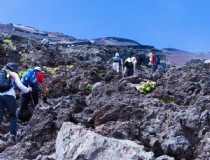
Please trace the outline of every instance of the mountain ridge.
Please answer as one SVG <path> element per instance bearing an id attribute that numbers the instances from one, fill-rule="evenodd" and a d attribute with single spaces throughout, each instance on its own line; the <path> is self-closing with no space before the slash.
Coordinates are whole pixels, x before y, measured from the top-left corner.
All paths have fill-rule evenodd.
<path id="1" fill-rule="evenodd" d="M 176 65 L 182 65 L 186 63 L 188 61 L 192 59 L 209 59 L 210 57 L 210 56 L 209 52 L 205 53 L 196 53 L 174 48 L 164 48 L 160 50 L 155 49 L 155 47 L 151 45 L 144 45 L 134 40 L 129 39 L 125 38 L 113 37 L 107 37 L 91 39 L 78 39 L 72 36 L 67 35 L 60 32 L 55 32 L 41 31 L 33 27 L 21 25 L 22 24 L 15 24 L 9 23 L 11 24 L 0 24 L 0 32 L 5 33 L 13 35 L 24 36 L 32 39 L 36 41 L 36 42 L 40 42 L 42 39 L 47 38 L 49 39 L 50 44 L 54 45 L 58 44 L 65 45 L 92 45 L 107 46 L 126 47 L 130 47 L 138 49 L 147 49 L 149 53 L 151 51 L 156 51 L 165 55 L 166 55 L 167 59 Z"/>

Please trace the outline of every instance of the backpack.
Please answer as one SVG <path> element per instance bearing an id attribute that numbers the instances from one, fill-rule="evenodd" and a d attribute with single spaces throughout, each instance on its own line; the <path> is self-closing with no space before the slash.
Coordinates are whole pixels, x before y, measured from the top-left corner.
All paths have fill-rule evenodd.
<path id="1" fill-rule="evenodd" d="M 0 73 L 0 92 L 5 92 L 11 89 L 13 85 L 13 83 L 10 76 L 8 76 L 7 72 L 5 70 L 1 70 Z"/>
<path id="2" fill-rule="evenodd" d="M 120 62 L 120 58 L 116 56 L 114 57 L 113 58 L 113 62 Z"/>
<path id="3" fill-rule="evenodd" d="M 34 69 L 28 69 L 27 71 L 23 76 L 21 80 L 22 83 L 26 86 L 34 87 L 38 87 L 38 81 L 37 83 L 36 72 L 38 72 Z"/>
<path id="4" fill-rule="evenodd" d="M 128 69 L 133 69 L 133 62 L 131 61 L 125 61 L 125 67 Z"/>
<path id="5" fill-rule="evenodd" d="M 158 56 L 157 54 L 155 59 L 158 66 L 160 63 L 160 59 L 159 54 Z"/>

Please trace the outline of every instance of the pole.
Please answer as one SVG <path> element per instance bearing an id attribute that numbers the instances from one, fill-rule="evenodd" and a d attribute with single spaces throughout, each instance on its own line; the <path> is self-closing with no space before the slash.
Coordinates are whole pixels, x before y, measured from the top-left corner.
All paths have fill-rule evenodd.
<path id="1" fill-rule="evenodd" d="M 122 73 L 123 77 L 124 77 L 123 64 L 123 59 L 121 57 L 121 61 Z"/>
<path id="2" fill-rule="evenodd" d="M 33 107 L 35 106 L 34 103 L 32 92 L 29 93 L 31 98 Z"/>
<path id="3" fill-rule="evenodd" d="M 29 92 L 32 102 L 33 107 L 35 107 L 33 97 L 32 92 Z M 29 84 L 28 87 L 30 87 Z"/>

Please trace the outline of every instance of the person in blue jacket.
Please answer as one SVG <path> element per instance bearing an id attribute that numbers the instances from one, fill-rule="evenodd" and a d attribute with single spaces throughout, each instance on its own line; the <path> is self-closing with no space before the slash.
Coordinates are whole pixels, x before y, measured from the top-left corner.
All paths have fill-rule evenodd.
<path id="1" fill-rule="evenodd" d="M 119 73 L 119 71 L 121 60 L 119 56 L 119 53 L 116 53 L 114 57 L 112 58 L 113 64 L 113 70 L 114 70 Z"/>

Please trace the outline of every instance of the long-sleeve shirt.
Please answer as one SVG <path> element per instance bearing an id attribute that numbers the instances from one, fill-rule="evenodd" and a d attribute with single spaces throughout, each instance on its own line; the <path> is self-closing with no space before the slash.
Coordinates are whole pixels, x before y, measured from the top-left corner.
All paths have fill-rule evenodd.
<path id="1" fill-rule="evenodd" d="M 12 80 L 16 85 L 22 92 L 23 93 L 28 93 L 30 91 L 29 88 L 28 88 L 22 84 L 22 83 L 17 73 L 9 71 L 9 74 L 12 79 Z M 9 90 L 5 92 L 0 92 L 0 96 L 5 95 L 10 95 L 15 97 L 16 99 L 16 95 L 15 92 L 14 87 L 11 87 L 10 90 Z"/>

